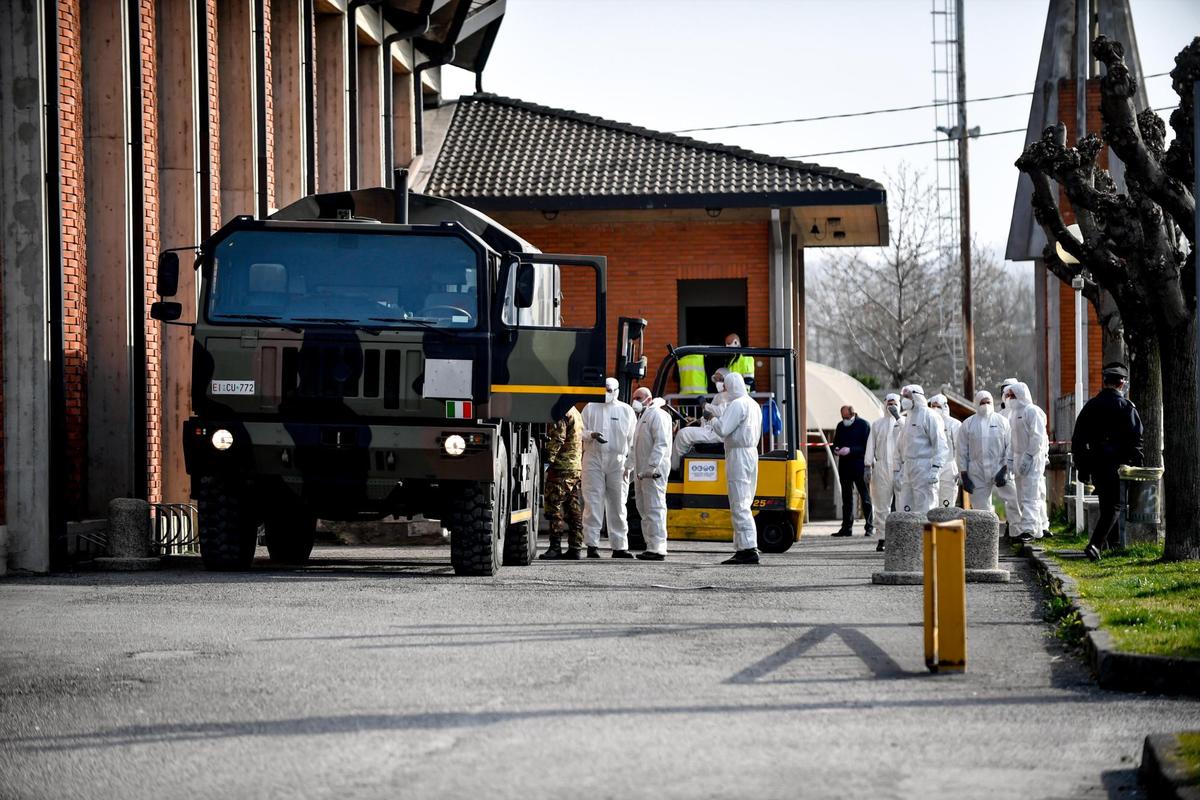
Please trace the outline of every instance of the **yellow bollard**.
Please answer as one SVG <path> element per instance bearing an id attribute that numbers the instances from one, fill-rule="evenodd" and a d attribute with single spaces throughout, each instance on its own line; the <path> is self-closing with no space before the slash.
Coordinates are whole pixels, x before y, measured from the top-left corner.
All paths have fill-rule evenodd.
<path id="1" fill-rule="evenodd" d="M 930 671 L 963 672 L 966 668 L 965 524 L 960 520 L 944 523 L 925 523 L 924 530 L 924 610 L 925 660 Z"/>

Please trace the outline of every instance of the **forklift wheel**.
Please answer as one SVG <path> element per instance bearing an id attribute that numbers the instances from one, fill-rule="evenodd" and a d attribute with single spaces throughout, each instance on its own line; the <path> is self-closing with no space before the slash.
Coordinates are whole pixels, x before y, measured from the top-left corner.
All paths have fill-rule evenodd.
<path id="1" fill-rule="evenodd" d="M 759 514 L 756 520 L 758 546 L 761 551 L 769 553 L 783 553 L 791 547 L 795 539 L 795 530 L 791 522 L 786 515 L 775 513 L 769 514 Z"/>

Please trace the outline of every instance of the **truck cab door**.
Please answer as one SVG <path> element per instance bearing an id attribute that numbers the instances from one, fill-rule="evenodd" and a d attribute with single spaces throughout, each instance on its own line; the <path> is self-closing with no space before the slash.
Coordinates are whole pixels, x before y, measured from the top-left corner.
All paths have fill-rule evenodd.
<path id="1" fill-rule="evenodd" d="M 603 401 L 606 372 L 606 258 L 598 256 L 510 253 L 504 258 L 497 283 L 490 405 L 492 416 L 518 422 L 538 423 L 559 420 L 577 402 Z"/>

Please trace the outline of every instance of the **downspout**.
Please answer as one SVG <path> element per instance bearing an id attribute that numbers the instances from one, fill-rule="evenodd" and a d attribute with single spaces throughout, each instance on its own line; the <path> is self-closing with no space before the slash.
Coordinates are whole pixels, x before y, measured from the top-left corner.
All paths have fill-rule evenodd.
<path id="1" fill-rule="evenodd" d="M 254 45 L 255 96 L 254 103 L 256 166 L 255 171 L 256 214 L 259 219 L 264 219 L 269 215 L 267 133 L 266 97 L 267 93 L 266 78 L 265 25 L 265 0 L 253 0 L 252 13 L 252 36 Z"/>
<path id="2" fill-rule="evenodd" d="M 392 73 L 391 46 L 397 42 L 409 40 L 427 33 L 430 27 L 430 16 L 434 0 L 424 0 L 418 13 L 422 21 L 413 27 L 395 32 L 385 37 L 383 42 L 385 62 L 384 110 L 385 136 L 385 172 L 394 187 L 395 150 L 394 83 Z"/>
<path id="3" fill-rule="evenodd" d="M 455 44 L 465 22 L 471 6 L 470 0 L 460 0 L 445 39 L 447 43 L 439 54 L 425 63 L 416 67 L 413 72 L 414 86 L 415 126 L 415 145 L 414 150 L 416 155 L 423 155 L 423 116 L 424 108 L 421 75 L 426 69 L 442 66 L 453 61 L 456 56 Z"/>
<path id="4" fill-rule="evenodd" d="M 211 195 L 212 179 L 209 64 L 208 39 L 208 13 L 207 0 L 195 0 L 193 10 L 195 90 L 197 127 L 195 141 L 198 201 L 197 205 L 199 220 L 198 230 L 202 241 L 212 233 L 212 210 Z"/>
<path id="5" fill-rule="evenodd" d="M 129 414 L 131 429 L 131 490 L 134 497 L 148 500 L 147 415 L 147 389 L 145 335 L 145 235 L 144 220 L 145 208 L 143 178 L 144 155 L 142 101 L 141 40 L 140 0 L 127 0 L 125 7 L 126 129 L 127 163 L 126 167 L 127 267 L 127 287 L 126 304 L 130 393 Z"/>
<path id="6" fill-rule="evenodd" d="M 300 7 L 300 29 L 304 34 L 304 42 L 300 49 L 302 66 L 304 73 L 304 196 L 317 194 L 317 124 L 316 77 L 313 73 L 313 30 L 316 25 L 316 16 L 313 11 L 313 0 L 303 0 Z"/>
<path id="7" fill-rule="evenodd" d="M 62 565 L 67 561 L 64 497 L 63 487 L 66 475 L 66 425 L 65 372 L 63 340 L 63 292 L 61 214 L 60 104 L 58 45 L 59 25 L 57 0 L 44 0 L 42 25 L 44 69 L 45 185 L 45 211 L 47 278 L 47 343 L 49 354 L 49 388 L 48 519 L 50 564 L 53 569 Z"/>

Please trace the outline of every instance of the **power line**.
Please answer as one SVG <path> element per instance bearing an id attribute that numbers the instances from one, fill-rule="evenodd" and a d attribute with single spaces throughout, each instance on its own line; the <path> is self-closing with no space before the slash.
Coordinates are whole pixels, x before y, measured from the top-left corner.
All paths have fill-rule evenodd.
<path id="1" fill-rule="evenodd" d="M 940 143 L 948 141 L 956 141 L 952 138 L 943 138 L 893 144 L 807 154 L 786 157 L 791 160 L 797 160 L 825 156 L 892 149 Z M 970 138 L 977 138 L 1027 132 L 1025 127 L 977 134 Z M 1176 109 L 1174 105 L 1151 109 L 1157 112 Z"/>
<path id="2" fill-rule="evenodd" d="M 809 117 L 704 127 L 677 130 L 672 132 L 677 134 L 772 126 L 784 124 L 801 123 L 868 116 L 927 109 L 957 104 L 955 102 L 935 102 L 926 104 L 870 110 L 866 111 L 821 115 Z M 974 103 L 993 101 L 1033 95 L 1032 90 L 970 99 L 965 102 Z M 1169 75 L 1167 71 L 1144 76 L 1144 80 Z"/>
<path id="3" fill-rule="evenodd" d="M 893 144 L 808 154 L 788 157 L 793 160 L 823 156 L 862 152 L 882 150 L 940 143 L 948 139 L 931 139 L 927 140 Z M 983 133 L 970 137 L 976 138 L 1026 132 L 1026 128 L 1013 129 Z"/>

